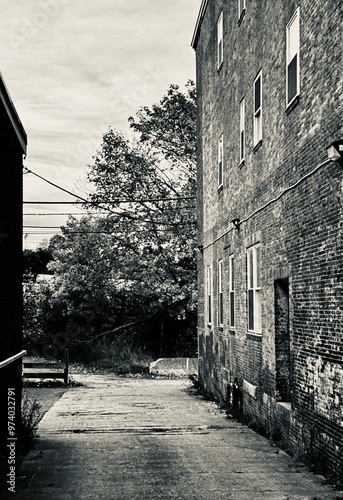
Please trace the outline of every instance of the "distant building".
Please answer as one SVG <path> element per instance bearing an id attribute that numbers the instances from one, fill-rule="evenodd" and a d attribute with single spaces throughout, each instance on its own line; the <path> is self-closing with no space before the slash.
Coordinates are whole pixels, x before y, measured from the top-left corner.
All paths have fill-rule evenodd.
<path id="1" fill-rule="evenodd" d="M 7 90 L 1 74 L 0 75 L 0 167 L 1 172 L 0 191 L 0 420 L 1 452 L 5 449 L 9 411 L 15 411 L 17 426 L 20 419 L 21 385 L 22 329 L 22 268 L 23 262 L 22 251 L 22 158 L 26 153 L 27 137 Z M 13 401 L 8 399 L 8 389 L 14 389 L 16 399 L 14 408 Z M 14 397 L 11 391 L 10 396 Z"/>
<path id="2" fill-rule="evenodd" d="M 36 283 L 48 283 L 54 279 L 54 275 L 50 274 L 37 274 L 36 279 Z"/>
<path id="3" fill-rule="evenodd" d="M 201 383 L 207 392 L 242 409 L 258 425 L 279 438 L 293 452 L 309 456 L 327 472 L 342 481 L 343 423 L 342 419 L 343 393 L 342 343 L 343 339 L 342 232 L 343 225 L 342 138 L 342 3 L 325 0 L 262 1 L 258 0 L 203 0 L 192 42 L 197 62 L 198 128 L 199 312 L 199 372 Z M 328 161 L 327 147 L 334 142 L 333 157 Z"/>

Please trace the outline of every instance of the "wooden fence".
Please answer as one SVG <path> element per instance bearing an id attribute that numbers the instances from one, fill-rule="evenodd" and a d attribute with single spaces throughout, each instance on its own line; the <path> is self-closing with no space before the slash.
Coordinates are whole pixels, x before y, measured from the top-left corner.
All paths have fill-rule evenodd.
<path id="1" fill-rule="evenodd" d="M 68 384 L 69 374 L 69 349 L 65 349 L 65 353 L 64 362 L 53 363 L 45 362 L 27 362 L 23 361 L 23 378 L 57 379 L 63 379 L 65 384 Z"/>

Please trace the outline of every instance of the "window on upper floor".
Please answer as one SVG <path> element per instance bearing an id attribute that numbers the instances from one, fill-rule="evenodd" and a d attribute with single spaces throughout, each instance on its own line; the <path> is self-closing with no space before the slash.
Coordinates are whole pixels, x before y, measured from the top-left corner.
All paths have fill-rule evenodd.
<path id="1" fill-rule="evenodd" d="M 252 247 L 247 250 L 247 288 L 248 296 L 247 294 L 248 302 L 248 331 L 252 333 L 261 334 L 261 294 L 260 271 L 260 246 L 259 244 Z"/>
<path id="2" fill-rule="evenodd" d="M 245 156 L 245 99 L 243 99 L 240 103 L 240 162 L 241 164 L 244 160 Z"/>
<path id="3" fill-rule="evenodd" d="M 223 260 L 219 260 L 218 263 L 218 324 L 219 326 L 223 326 L 224 320 L 224 305 L 223 284 Z"/>
<path id="4" fill-rule="evenodd" d="M 220 189 L 223 185 L 223 161 L 224 163 L 223 156 L 223 134 L 221 134 L 218 141 L 218 189 Z"/>
<path id="5" fill-rule="evenodd" d="M 206 309 L 207 322 L 210 326 L 212 323 L 212 266 L 207 266 L 206 271 L 206 296 L 207 294 Z"/>
<path id="6" fill-rule="evenodd" d="M 234 269 L 234 257 L 232 254 L 229 259 L 229 299 L 230 317 L 229 319 L 230 323 L 229 325 L 231 330 L 235 328 L 235 296 L 234 298 L 235 291 L 235 287 L 234 280 L 235 282 Z"/>
<path id="7" fill-rule="evenodd" d="M 287 92 L 286 104 L 288 105 L 300 94 L 300 80 L 299 82 L 300 70 L 299 50 L 300 42 L 300 8 L 298 8 L 293 15 L 290 21 L 287 25 L 286 30 L 286 94 Z"/>
<path id="8" fill-rule="evenodd" d="M 254 147 L 258 145 L 262 140 L 262 71 L 260 71 L 256 78 L 254 82 Z"/>
<path id="9" fill-rule="evenodd" d="M 246 0 L 238 0 L 238 21 L 240 24 L 243 19 L 245 14 L 246 4 Z"/>
<path id="10" fill-rule="evenodd" d="M 223 12 L 221 12 L 217 22 L 217 65 L 218 69 L 220 68 L 223 62 Z"/>

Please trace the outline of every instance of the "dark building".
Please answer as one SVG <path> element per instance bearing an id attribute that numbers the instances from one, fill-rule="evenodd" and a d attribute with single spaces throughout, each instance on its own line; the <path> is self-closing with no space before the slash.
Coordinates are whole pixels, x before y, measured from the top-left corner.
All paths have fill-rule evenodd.
<path id="1" fill-rule="evenodd" d="M 259 426 L 282 441 L 286 448 L 321 465 L 323 471 L 342 481 L 343 421 L 342 315 L 343 307 L 342 264 L 342 125 L 342 3 L 326 0 L 269 1 L 265 0 L 203 0 L 192 42 L 196 51 L 198 115 L 199 318 L 199 374 L 202 385 L 208 393 L 241 409 Z M 335 142 L 328 154 L 326 148 Z"/>
<path id="2" fill-rule="evenodd" d="M 27 137 L 0 73 L 0 159 L 1 163 L 0 200 L 0 420 L 1 452 L 6 448 L 6 442 L 8 435 L 8 422 L 12 422 L 12 417 L 15 412 L 15 423 L 17 428 L 20 420 L 21 384 L 22 330 L 22 159 L 26 152 Z M 15 394 L 15 401 L 11 400 Z"/>

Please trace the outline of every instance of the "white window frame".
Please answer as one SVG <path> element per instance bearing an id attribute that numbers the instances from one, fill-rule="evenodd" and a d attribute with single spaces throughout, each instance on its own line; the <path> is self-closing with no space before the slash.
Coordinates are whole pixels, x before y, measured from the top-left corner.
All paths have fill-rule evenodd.
<path id="1" fill-rule="evenodd" d="M 213 293 L 212 272 L 212 267 L 210 264 L 206 269 L 206 310 L 207 324 L 211 326 L 213 319 Z"/>
<path id="2" fill-rule="evenodd" d="M 218 140 L 218 167 L 217 171 L 218 175 L 218 189 L 222 188 L 223 186 L 224 165 L 224 155 L 223 138 L 223 134 L 221 134 Z"/>
<path id="3" fill-rule="evenodd" d="M 238 20 L 240 21 L 243 17 L 244 13 L 246 9 L 246 0 L 238 0 Z"/>
<path id="4" fill-rule="evenodd" d="M 294 13 L 286 27 L 286 107 L 292 104 L 295 99 L 299 96 L 300 92 L 300 7 L 298 7 Z M 289 99 L 289 79 L 290 67 L 295 62 L 296 66 L 295 77 L 296 78 L 295 85 L 294 94 Z"/>
<path id="5" fill-rule="evenodd" d="M 217 21 L 217 67 L 219 71 L 219 69 L 223 63 L 223 11 L 222 11 L 219 16 L 218 20 Z"/>
<path id="6" fill-rule="evenodd" d="M 248 332 L 261 335 L 261 286 L 260 271 L 261 267 L 260 250 L 260 244 L 257 244 L 247 249 L 247 300 Z"/>
<path id="7" fill-rule="evenodd" d="M 229 312 L 230 310 L 229 317 L 229 326 L 230 330 L 236 329 L 235 328 L 235 294 L 234 273 L 234 255 L 229 256 Z"/>
<path id="8" fill-rule="evenodd" d="M 254 89 L 253 93 L 254 97 L 253 104 L 253 108 L 254 116 L 253 114 L 254 122 L 254 147 L 259 144 L 262 140 L 262 83 L 263 85 L 262 78 L 262 69 L 256 77 L 254 81 Z M 260 78 L 260 87 L 259 106 L 256 106 L 256 84 Z"/>
<path id="9" fill-rule="evenodd" d="M 223 281 L 223 276 L 224 270 L 223 261 L 221 258 L 218 262 L 218 326 L 223 326 L 224 322 L 224 300 Z"/>
<path id="10" fill-rule="evenodd" d="M 245 156 L 245 98 L 243 98 L 240 103 L 240 163 L 244 162 Z"/>

